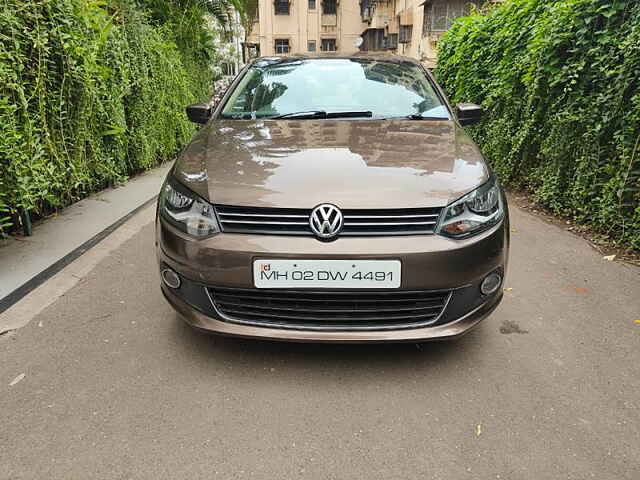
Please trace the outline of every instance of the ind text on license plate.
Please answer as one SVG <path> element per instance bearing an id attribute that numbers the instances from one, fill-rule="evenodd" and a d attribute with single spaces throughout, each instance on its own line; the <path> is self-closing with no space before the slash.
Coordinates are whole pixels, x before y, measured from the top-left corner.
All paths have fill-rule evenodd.
<path id="1" fill-rule="evenodd" d="M 302 287 L 325 288 L 399 288 L 401 283 L 401 262 L 397 260 L 300 260 L 278 259 L 261 259 L 254 261 L 253 268 L 254 281 L 256 288 L 298 288 Z"/>

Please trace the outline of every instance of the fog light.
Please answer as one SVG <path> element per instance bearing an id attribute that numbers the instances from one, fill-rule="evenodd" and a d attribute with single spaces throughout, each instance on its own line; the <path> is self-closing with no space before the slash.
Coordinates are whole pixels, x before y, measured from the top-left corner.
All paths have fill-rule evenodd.
<path id="1" fill-rule="evenodd" d="M 174 271 L 168 268 L 161 271 L 161 276 L 165 284 L 172 289 L 176 289 L 180 287 L 181 281 L 179 275 Z"/>
<path id="2" fill-rule="evenodd" d="M 482 282 L 480 289 L 484 295 L 488 295 L 494 293 L 500 286 L 502 281 L 502 277 L 497 273 L 494 272 L 488 275 Z"/>

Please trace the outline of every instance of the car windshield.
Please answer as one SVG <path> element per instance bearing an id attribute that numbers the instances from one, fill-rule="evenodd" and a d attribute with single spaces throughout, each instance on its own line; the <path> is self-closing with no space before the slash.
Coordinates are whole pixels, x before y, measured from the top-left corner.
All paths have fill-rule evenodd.
<path id="1" fill-rule="evenodd" d="M 360 116 L 377 118 L 404 117 L 449 119 L 449 114 L 422 68 L 410 62 L 395 62 L 353 58 L 349 59 L 320 59 L 260 60 L 250 67 L 233 92 L 221 113 L 222 118 L 240 119 L 269 118 L 285 115 L 292 119 L 301 117 L 316 118 L 321 115 L 339 117 L 341 111 L 352 118 Z"/>

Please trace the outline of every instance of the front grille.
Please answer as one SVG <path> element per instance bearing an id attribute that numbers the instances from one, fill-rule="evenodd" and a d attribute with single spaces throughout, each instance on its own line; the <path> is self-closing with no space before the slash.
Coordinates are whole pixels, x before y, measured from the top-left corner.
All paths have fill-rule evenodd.
<path id="1" fill-rule="evenodd" d="M 433 234 L 441 210 L 440 206 L 433 208 L 387 209 L 349 209 L 341 210 L 344 217 L 344 225 L 339 236 L 377 236 L 400 235 L 424 235 Z M 267 208 L 259 207 L 244 207 L 220 205 L 215 206 L 223 231 L 230 233 L 293 235 L 313 236 L 309 223 L 310 209 Z"/>
<path id="2" fill-rule="evenodd" d="M 242 323 L 280 328 L 326 330 L 377 330 L 418 327 L 432 324 L 438 320 L 449 300 L 452 291 L 363 291 L 297 290 L 268 290 L 209 287 L 208 292 L 216 310 L 228 320 Z"/>

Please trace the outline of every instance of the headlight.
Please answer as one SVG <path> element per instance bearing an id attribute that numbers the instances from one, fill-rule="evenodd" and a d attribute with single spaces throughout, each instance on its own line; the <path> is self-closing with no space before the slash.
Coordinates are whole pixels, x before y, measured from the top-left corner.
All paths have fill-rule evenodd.
<path id="1" fill-rule="evenodd" d="M 446 207 L 438 226 L 437 233 L 456 238 L 463 238 L 480 232 L 500 222 L 504 215 L 504 208 L 501 193 L 497 181 L 493 178 L 483 185 Z"/>
<path id="2" fill-rule="evenodd" d="M 178 229 L 195 237 L 202 238 L 208 237 L 220 232 L 219 226 L 213 206 L 171 178 L 168 178 L 162 188 L 159 201 L 159 210 L 163 218 Z"/>

